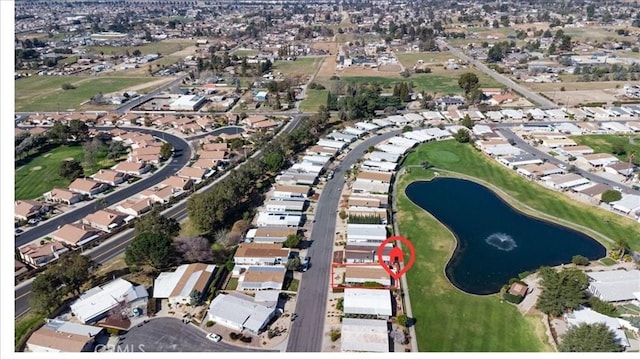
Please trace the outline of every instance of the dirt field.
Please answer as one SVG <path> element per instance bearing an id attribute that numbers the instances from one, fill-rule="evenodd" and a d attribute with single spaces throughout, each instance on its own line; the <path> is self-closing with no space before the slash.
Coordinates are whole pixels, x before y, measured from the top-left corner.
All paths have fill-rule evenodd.
<path id="1" fill-rule="evenodd" d="M 579 90 L 577 91 L 566 91 L 562 92 L 558 91 L 554 92 L 543 92 L 543 94 L 549 97 L 555 102 L 564 106 L 574 106 L 582 103 L 597 102 L 605 102 L 610 103 L 621 100 L 616 95 L 616 91 L 608 90 Z"/>
<path id="2" fill-rule="evenodd" d="M 379 66 L 378 71 L 381 72 L 388 73 L 392 73 L 396 74 L 401 72 L 402 70 L 402 66 L 398 64 L 399 65 L 385 65 Z"/>
<path id="3" fill-rule="evenodd" d="M 122 92 L 137 91 L 135 92 L 140 91 L 144 89 L 151 88 L 156 88 L 161 86 L 164 84 L 174 80 L 174 78 L 172 77 L 164 77 L 154 81 L 150 82 L 130 87 L 126 89 L 115 92 L 108 94 L 105 96 L 109 96 L 122 93 Z"/>
<path id="4" fill-rule="evenodd" d="M 337 52 L 338 47 L 336 42 L 314 42 L 311 44 L 311 48 L 316 49 L 321 49 L 330 52 L 334 56 Z"/>

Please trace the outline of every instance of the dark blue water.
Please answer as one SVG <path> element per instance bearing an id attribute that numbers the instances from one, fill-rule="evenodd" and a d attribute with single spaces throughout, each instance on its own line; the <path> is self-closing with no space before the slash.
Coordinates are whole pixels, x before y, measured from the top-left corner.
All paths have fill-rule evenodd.
<path id="1" fill-rule="evenodd" d="M 495 293 L 512 278 L 525 271 L 535 270 L 544 265 L 550 266 L 569 263 L 574 255 L 582 255 L 592 260 L 604 257 L 606 253 L 606 248 L 592 238 L 569 228 L 527 216 L 517 211 L 486 187 L 471 181 L 451 178 L 437 178 L 430 181 L 411 183 L 406 190 L 406 194 L 411 200 L 434 216 L 457 236 L 457 246 L 453 255 L 446 267 L 446 275 L 455 286 L 466 292 L 474 294 L 488 294 Z M 420 248 L 420 238 L 412 238 L 415 247 Z"/>

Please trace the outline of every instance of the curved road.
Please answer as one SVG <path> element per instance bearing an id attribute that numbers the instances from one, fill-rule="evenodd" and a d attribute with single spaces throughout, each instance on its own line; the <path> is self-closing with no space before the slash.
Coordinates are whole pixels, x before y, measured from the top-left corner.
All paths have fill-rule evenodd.
<path id="1" fill-rule="evenodd" d="M 291 327 L 286 352 L 321 352 L 326 311 L 325 311 L 328 292 L 336 224 L 336 215 L 342 190 L 345 184 L 344 171 L 350 168 L 361 157 L 368 147 L 399 134 L 402 130 L 395 130 L 390 132 L 367 139 L 348 152 L 346 156 L 334 170 L 337 175 L 327 182 L 318 201 L 315 214 L 315 219 L 310 238 L 312 244 L 308 252 L 312 265 L 308 271 L 303 274 L 297 300 L 296 311 L 298 317 Z"/>
<path id="2" fill-rule="evenodd" d="M 86 252 L 96 263 L 103 264 L 117 256 L 123 252 L 128 244 L 133 238 L 134 229 L 130 229 L 118 234 Z M 30 307 L 29 302 L 32 296 L 31 287 L 31 279 L 20 284 L 15 287 L 15 318 L 20 317 L 28 311 Z M 187 217 L 186 198 L 162 213 L 169 218 L 174 218 L 179 222 L 183 222 Z M 296 129 L 304 115 L 293 115 L 291 120 L 276 136 L 284 132 L 290 132 Z M 226 177 L 229 171 L 211 184 L 199 190 L 198 192 L 205 192 L 216 183 Z M 233 126 L 217 129 L 208 133 L 211 134 L 222 133 L 229 130 L 234 130 Z M 261 155 L 261 151 L 257 151 L 251 156 L 255 158 Z M 188 160 L 190 155 L 183 154 L 181 158 Z M 199 135 L 189 138 L 189 140 L 201 137 L 203 135 Z M 161 176 L 156 183 L 165 178 Z M 151 178 L 159 177 L 155 175 Z M 93 209 L 91 205 L 87 207 Z M 27 235 L 26 231 L 23 235 Z M 239 165 L 242 166 L 245 162 Z"/>
<path id="3" fill-rule="evenodd" d="M 497 81 L 511 89 L 519 93 L 524 97 L 540 105 L 542 109 L 554 109 L 559 107 L 555 103 L 536 93 L 518 84 L 506 76 L 502 75 L 491 69 L 481 62 L 470 57 L 457 48 L 451 46 L 444 41 L 440 40 L 441 45 L 446 46 L 452 54 L 473 65 L 481 71 L 490 76 Z"/>
<path id="4" fill-rule="evenodd" d="M 172 144 L 175 150 L 182 153 L 181 157 L 172 158 L 161 168 L 149 177 L 145 178 L 125 187 L 118 188 L 112 193 L 104 197 L 104 202 L 106 206 L 110 206 L 135 195 L 159 183 L 168 177 L 176 173 L 186 165 L 191 157 L 191 149 L 187 141 L 177 136 L 161 131 L 146 128 L 130 127 L 118 127 L 120 128 L 150 134 L 156 137 L 161 138 Z M 49 234 L 62 225 L 75 222 L 96 211 L 95 205 L 82 203 L 83 206 L 62 214 L 40 223 L 36 226 L 31 228 L 23 233 L 15 239 L 15 245 L 18 247 Z M 100 130 L 107 130 L 112 129 L 112 127 L 91 127 Z"/>

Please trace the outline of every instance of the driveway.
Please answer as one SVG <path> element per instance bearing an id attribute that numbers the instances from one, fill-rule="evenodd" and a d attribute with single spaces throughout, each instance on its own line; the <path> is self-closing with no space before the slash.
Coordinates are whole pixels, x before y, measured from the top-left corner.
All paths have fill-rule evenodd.
<path id="1" fill-rule="evenodd" d="M 224 341 L 218 343 L 208 340 L 205 332 L 191 324 L 184 324 L 181 320 L 174 318 L 157 318 L 151 320 L 147 323 L 132 328 L 125 334 L 121 335 L 121 339 L 116 346 L 115 352 L 258 352 L 258 350 L 254 350 L 232 346 Z"/>

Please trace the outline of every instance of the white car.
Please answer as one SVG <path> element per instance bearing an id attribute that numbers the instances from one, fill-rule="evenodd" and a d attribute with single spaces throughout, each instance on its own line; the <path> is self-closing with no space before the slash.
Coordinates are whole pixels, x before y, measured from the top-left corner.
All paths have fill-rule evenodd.
<path id="1" fill-rule="evenodd" d="M 210 333 L 205 337 L 210 340 L 216 342 L 220 342 L 222 339 L 223 338 L 219 335 L 214 333 Z"/>

